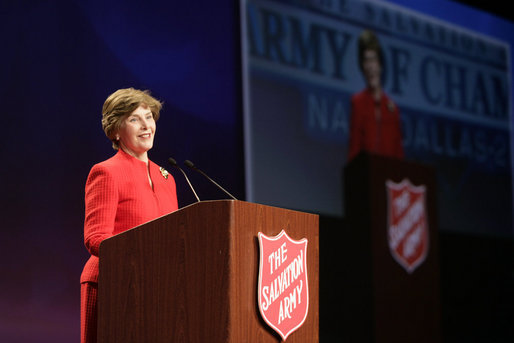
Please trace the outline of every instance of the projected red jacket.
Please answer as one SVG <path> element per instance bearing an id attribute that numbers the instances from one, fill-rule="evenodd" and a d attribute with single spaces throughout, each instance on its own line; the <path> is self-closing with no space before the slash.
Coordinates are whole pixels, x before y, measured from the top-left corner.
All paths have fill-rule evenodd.
<path id="1" fill-rule="evenodd" d="M 398 107 L 384 93 L 379 102 L 380 115 L 376 116 L 375 103 L 372 93 L 366 89 L 352 96 L 351 105 L 350 134 L 348 160 L 353 159 L 359 152 L 364 151 L 390 157 L 394 157 L 403 159 L 404 153 L 402 142 L 401 127 Z"/>
<path id="2" fill-rule="evenodd" d="M 146 164 L 139 160 L 127 154 L 120 149 L 116 155 L 105 161 L 94 165 L 89 174 L 85 188 L 85 215 L 84 232 L 85 246 L 92 255 L 85 265 L 81 277 L 80 282 L 98 282 L 98 258 L 100 243 L 107 238 L 176 210 L 178 207 L 175 181 L 173 177 L 154 163 L 149 161 L 150 176 L 153 183 L 153 190 L 149 183 Z"/>

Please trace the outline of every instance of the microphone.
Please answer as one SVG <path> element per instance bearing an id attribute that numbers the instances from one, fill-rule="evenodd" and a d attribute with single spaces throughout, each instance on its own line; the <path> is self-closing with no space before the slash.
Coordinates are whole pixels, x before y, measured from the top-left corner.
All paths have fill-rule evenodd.
<path id="1" fill-rule="evenodd" d="M 236 198 L 221 186 L 213 180 L 206 174 L 195 166 L 191 161 L 187 160 L 184 163 L 186 166 L 198 172 L 208 179 L 209 181 L 215 185 L 225 193 L 230 196 L 233 200 L 237 200 Z"/>
<path id="2" fill-rule="evenodd" d="M 190 188 L 194 194 L 198 202 L 200 202 L 200 199 L 194 189 L 192 185 L 185 172 L 180 167 L 177 163 L 176 160 L 170 157 L 168 159 L 169 164 L 174 167 L 180 170 L 184 176 Z"/>

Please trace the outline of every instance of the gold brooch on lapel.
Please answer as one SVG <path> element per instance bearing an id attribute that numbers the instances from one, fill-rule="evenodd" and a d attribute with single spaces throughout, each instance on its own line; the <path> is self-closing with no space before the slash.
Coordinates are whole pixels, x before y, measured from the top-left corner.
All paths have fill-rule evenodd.
<path id="1" fill-rule="evenodd" d="M 387 105 L 388 109 L 390 112 L 394 112 L 396 108 L 396 107 L 393 101 L 389 101 Z"/>
<path id="2" fill-rule="evenodd" d="M 169 173 L 167 170 L 162 167 L 160 167 L 160 171 L 162 175 L 165 179 L 168 179 Z"/>

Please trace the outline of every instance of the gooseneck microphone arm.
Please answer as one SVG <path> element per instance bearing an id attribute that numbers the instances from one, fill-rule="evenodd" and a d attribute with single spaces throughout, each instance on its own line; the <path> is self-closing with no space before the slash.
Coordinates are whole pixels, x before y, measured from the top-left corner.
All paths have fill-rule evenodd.
<path id="1" fill-rule="evenodd" d="M 196 167 L 191 161 L 187 160 L 184 163 L 186 166 L 200 173 L 201 174 L 225 193 L 230 196 L 233 200 L 237 200 L 237 198 L 236 198 L 211 178 L 201 170 Z"/>
<path id="2" fill-rule="evenodd" d="M 168 161 L 170 165 L 180 170 L 184 176 L 190 188 L 194 194 L 198 202 L 200 202 L 200 198 L 199 198 L 186 174 L 173 158 L 169 157 L 171 158 L 168 158 Z"/>

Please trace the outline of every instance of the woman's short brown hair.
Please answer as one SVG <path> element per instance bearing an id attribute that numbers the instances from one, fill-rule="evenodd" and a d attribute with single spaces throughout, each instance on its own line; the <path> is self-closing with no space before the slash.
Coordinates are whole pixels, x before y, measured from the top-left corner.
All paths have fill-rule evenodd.
<path id="1" fill-rule="evenodd" d="M 384 67 L 383 54 L 382 48 L 378 39 L 378 38 L 372 30 L 367 29 L 362 32 L 359 37 L 358 42 L 358 60 L 361 71 L 363 70 L 363 66 L 364 56 L 366 50 L 371 50 L 376 52 L 381 66 Z"/>
<path id="2" fill-rule="evenodd" d="M 162 103 L 158 100 L 151 96 L 149 90 L 139 90 L 132 88 L 128 88 L 124 89 L 120 89 L 111 94 L 106 100 L 103 105 L 102 112 L 102 127 L 107 137 L 111 140 L 113 148 L 117 150 L 119 149 L 119 143 L 116 139 L 116 134 L 120 128 L 123 120 L 141 105 L 145 105 L 149 107 L 152 113 L 154 120 L 157 121 L 160 115 L 160 111 L 162 107 Z"/>

